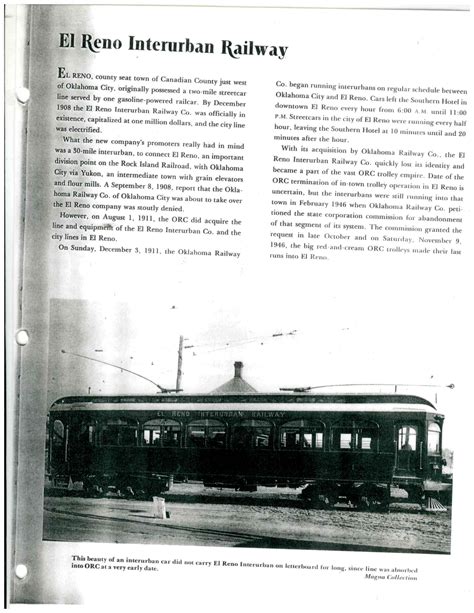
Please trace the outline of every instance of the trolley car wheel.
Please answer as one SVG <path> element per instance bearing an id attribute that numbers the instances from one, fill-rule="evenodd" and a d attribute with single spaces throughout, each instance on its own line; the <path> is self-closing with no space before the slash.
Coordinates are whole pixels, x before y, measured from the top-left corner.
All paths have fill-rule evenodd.
<path id="1" fill-rule="evenodd" d="M 337 501 L 337 497 L 335 495 L 329 494 L 322 494 L 318 496 L 317 502 L 318 508 L 323 509 L 328 509 L 333 507 Z"/>
<path id="2" fill-rule="evenodd" d="M 308 484 L 302 491 L 300 495 L 301 498 L 314 508 L 323 509 L 327 509 L 333 507 L 337 502 L 339 497 L 339 493 L 336 485 L 332 484 L 325 483 L 321 484 Z"/>
<path id="3" fill-rule="evenodd" d="M 103 496 L 104 494 L 104 490 L 101 486 L 97 484 L 93 484 L 88 491 L 88 492 L 91 497 L 98 498 Z"/>
<path id="4" fill-rule="evenodd" d="M 128 485 L 123 488 L 121 488 L 120 492 L 125 498 L 130 499 L 134 499 L 135 497 L 135 492 L 131 485 Z"/>
<path id="5" fill-rule="evenodd" d="M 384 496 L 380 493 L 376 492 L 370 493 L 365 493 L 359 497 L 356 503 L 357 509 L 363 511 L 372 511 L 370 512 L 384 511 L 388 510 L 389 506 L 389 500 Z"/>
<path id="6" fill-rule="evenodd" d="M 378 512 L 387 511 L 389 507 L 389 501 L 382 499 L 378 497 L 369 497 L 369 510 L 371 511 Z"/>
<path id="7" fill-rule="evenodd" d="M 367 496 L 362 496 L 358 499 L 357 504 L 357 509 L 362 511 L 366 511 L 370 509 L 369 497 Z"/>

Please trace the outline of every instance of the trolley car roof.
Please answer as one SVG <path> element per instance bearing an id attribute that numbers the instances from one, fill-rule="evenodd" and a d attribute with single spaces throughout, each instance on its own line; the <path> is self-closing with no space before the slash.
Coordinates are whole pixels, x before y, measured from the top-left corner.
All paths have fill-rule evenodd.
<path id="1" fill-rule="evenodd" d="M 114 411 L 122 409 L 145 411 L 159 408 L 179 410 L 191 409 L 200 404 L 200 410 L 204 409 L 204 405 L 208 405 L 210 410 L 215 411 L 220 404 L 221 410 L 255 410 L 263 411 L 276 409 L 275 405 L 288 410 L 350 411 L 369 412 L 380 411 L 384 412 L 409 411 L 437 412 L 435 406 L 429 401 L 419 396 L 395 394 L 260 394 L 236 394 L 214 395 L 204 394 L 171 396 L 165 395 L 145 396 L 73 396 L 60 398 L 51 406 L 51 410 L 65 411 L 78 410 L 95 410 Z"/>

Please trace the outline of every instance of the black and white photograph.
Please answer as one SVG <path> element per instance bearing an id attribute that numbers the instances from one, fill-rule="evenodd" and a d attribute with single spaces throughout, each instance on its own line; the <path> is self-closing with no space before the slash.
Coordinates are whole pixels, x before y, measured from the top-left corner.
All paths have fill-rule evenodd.
<path id="1" fill-rule="evenodd" d="M 454 384 L 428 384 L 386 383 L 355 383 L 303 386 L 301 378 L 320 374 L 317 355 L 313 364 L 298 364 L 298 356 L 308 354 L 304 331 L 290 330 L 236 338 L 237 325 L 221 324 L 222 338 L 195 340 L 176 334 L 174 347 L 165 348 L 179 319 L 180 305 L 173 305 L 147 329 L 147 339 L 140 345 L 139 324 L 127 330 L 126 308 L 114 314 L 102 305 L 54 300 L 52 308 L 49 380 L 51 403 L 46 441 L 46 476 L 43 538 L 48 540 L 299 549 L 314 549 L 449 554 L 454 451 L 443 445 L 444 415 L 437 405 L 438 398 L 449 406 Z M 357 379 L 357 368 L 344 369 L 340 348 L 329 346 L 335 337 L 343 338 L 347 364 L 352 342 L 351 325 L 319 339 L 318 352 Z M 252 379 L 239 355 L 260 366 Z M 265 388 L 274 381 L 274 391 L 258 390 L 254 381 L 258 373 Z"/>

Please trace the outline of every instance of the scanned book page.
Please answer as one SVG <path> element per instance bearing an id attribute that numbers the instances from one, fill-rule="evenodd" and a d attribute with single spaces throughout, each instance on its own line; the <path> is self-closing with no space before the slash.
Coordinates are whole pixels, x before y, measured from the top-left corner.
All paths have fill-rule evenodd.
<path id="1" fill-rule="evenodd" d="M 473 243 L 469 180 L 470 148 L 468 56 L 473 21 L 468 11 L 435 11 L 37 5 L 28 10 L 28 99 L 18 111 L 28 127 L 23 156 L 16 157 L 25 214 L 11 222 L 25 242 L 19 257 L 16 328 L 29 334 L 19 353 L 19 398 L 15 407 L 13 456 L 19 459 L 12 508 L 11 601 L 18 603 L 191 605 L 240 608 L 251 598 L 243 586 L 252 585 L 252 606 L 286 607 L 338 602 L 338 593 L 353 593 L 355 610 L 375 610 L 381 598 L 390 611 L 409 601 L 415 606 L 446 606 L 454 589 L 460 604 L 472 598 L 464 556 L 464 523 L 470 510 L 467 407 L 468 345 L 471 332 L 470 261 Z"/>

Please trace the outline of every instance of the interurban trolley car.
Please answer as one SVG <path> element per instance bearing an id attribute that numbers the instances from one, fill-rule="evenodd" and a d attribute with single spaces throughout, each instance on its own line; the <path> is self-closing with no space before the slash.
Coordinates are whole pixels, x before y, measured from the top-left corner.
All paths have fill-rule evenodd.
<path id="1" fill-rule="evenodd" d="M 260 486 L 303 487 L 302 496 L 317 505 L 329 506 L 343 500 L 360 508 L 388 507 L 392 486 L 408 492 L 408 499 L 422 504 L 428 498 L 441 499 L 449 494 L 451 485 L 442 481 L 442 431 L 444 418 L 428 400 L 414 395 L 388 394 L 317 394 L 297 393 L 283 394 L 239 393 L 193 395 L 119 396 L 62 397 L 52 405 L 49 415 L 48 469 L 52 479 L 65 479 L 88 493 L 98 495 L 114 490 L 125 496 L 151 496 L 166 491 L 174 481 L 196 479 L 208 486 L 227 487 L 250 491 Z"/>

